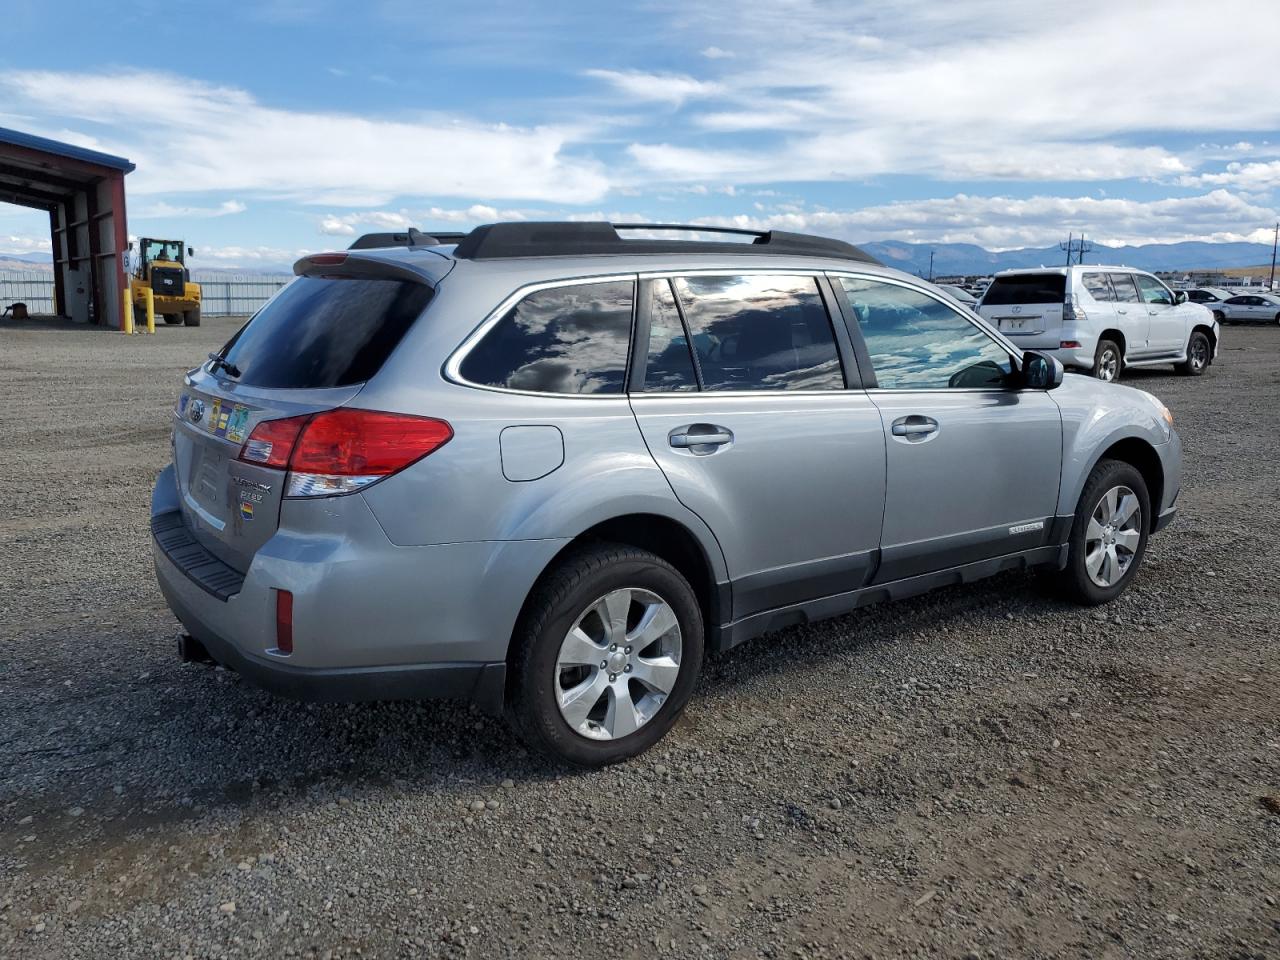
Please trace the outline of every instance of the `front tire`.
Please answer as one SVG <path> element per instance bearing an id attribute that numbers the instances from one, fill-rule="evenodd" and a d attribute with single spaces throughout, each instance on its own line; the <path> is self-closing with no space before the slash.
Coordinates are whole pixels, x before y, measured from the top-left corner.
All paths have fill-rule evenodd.
<path id="1" fill-rule="evenodd" d="M 1067 565 L 1059 575 L 1059 584 L 1067 598 L 1088 606 L 1110 602 L 1126 589 L 1136 574 L 1145 553 L 1151 522 L 1150 496 L 1144 479 L 1136 468 L 1123 461 L 1103 460 L 1092 471 L 1078 502 L 1070 536 Z"/>
<path id="2" fill-rule="evenodd" d="M 199 327 L 201 324 L 201 315 L 200 308 L 196 307 L 186 312 L 183 317 L 184 324 L 188 327 Z"/>
<path id="3" fill-rule="evenodd" d="M 1185 361 L 1177 365 L 1178 373 L 1189 376 L 1201 376 L 1211 363 L 1211 347 L 1207 336 L 1203 332 L 1194 331 L 1189 339 Z"/>
<path id="4" fill-rule="evenodd" d="M 1105 382 L 1113 382 L 1119 379 L 1123 363 L 1123 356 L 1120 348 L 1115 342 L 1103 339 L 1099 341 L 1096 351 L 1092 375 L 1096 378 Z"/>
<path id="5" fill-rule="evenodd" d="M 508 716 L 515 730 L 530 746 L 549 757 L 578 766 L 598 767 L 628 759 L 648 749 L 666 734 L 688 702 L 700 671 L 704 649 L 704 626 L 698 600 L 685 578 L 670 564 L 648 551 L 624 545 L 604 543 L 586 546 L 568 556 L 535 588 L 513 642 Z"/>

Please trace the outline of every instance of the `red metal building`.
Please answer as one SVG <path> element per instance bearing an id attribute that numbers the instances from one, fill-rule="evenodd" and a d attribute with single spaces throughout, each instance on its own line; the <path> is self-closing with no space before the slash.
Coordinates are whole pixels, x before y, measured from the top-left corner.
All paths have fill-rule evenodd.
<path id="1" fill-rule="evenodd" d="M 57 312 L 78 321 L 121 328 L 122 291 L 127 288 L 126 259 L 128 240 L 124 177 L 136 167 L 126 159 L 0 127 L 0 201 L 49 212 Z"/>

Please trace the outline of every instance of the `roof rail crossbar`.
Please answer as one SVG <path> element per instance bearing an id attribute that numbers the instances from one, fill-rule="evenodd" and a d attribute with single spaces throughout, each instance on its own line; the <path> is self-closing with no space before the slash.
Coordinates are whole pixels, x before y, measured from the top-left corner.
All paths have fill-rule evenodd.
<path id="1" fill-rule="evenodd" d="M 737 255 L 800 254 L 878 264 L 876 259 L 852 244 L 830 238 L 779 231 L 757 231 L 740 228 L 715 228 L 696 225 L 654 224 L 622 224 L 617 227 L 609 222 L 540 222 L 524 221 L 489 224 L 477 227 L 457 243 L 453 255 L 459 259 L 482 260 L 578 255 L 663 254 L 726 254 Z M 678 230 L 696 232 L 726 232 L 755 236 L 754 242 L 656 239 L 624 239 L 617 234 L 619 229 Z"/>
<path id="2" fill-rule="evenodd" d="M 433 231 L 427 234 L 410 226 L 406 232 L 382 232 L 365 234 L 355 240 L 348 249 L 370 249 L 396 247 L 430 246 L 456 243 L 466 236 L 464 232 L 442 231 Z"/>

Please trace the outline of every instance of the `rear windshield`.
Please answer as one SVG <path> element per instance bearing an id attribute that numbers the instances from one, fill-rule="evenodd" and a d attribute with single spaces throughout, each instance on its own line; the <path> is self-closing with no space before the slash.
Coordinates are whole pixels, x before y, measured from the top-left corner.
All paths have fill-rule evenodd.
<path id="1" fill-rule="evenodd" d="M 224 351 L 227 363 L 238 370 L 240 384 L 272 388 L 328 388 L 360 383 L 372 378 L 431 299 L 433 288 L 423 284 L 389 279 L 301 278 L 294 280 L 260 310 L 230 341 Z"/>
<path id="2" fill-rule="evenodd" d="M 984 306 L 996 306 L 1022 304 L 1060 304 L 1064 302 L 1066 275 L 1045 273 L 1018 275 L 995 278 L 981 301 Z"/>

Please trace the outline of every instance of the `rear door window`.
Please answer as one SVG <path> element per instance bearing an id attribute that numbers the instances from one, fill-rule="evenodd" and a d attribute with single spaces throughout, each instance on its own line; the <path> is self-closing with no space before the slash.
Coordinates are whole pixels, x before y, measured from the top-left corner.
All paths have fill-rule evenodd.
<path id="1" fill-rule="evenodd" d="M 505 314 L 468 353 L 458 369 L 463 378 L 473 384 L 532 392 L 562 394 L 621 394 L 624 390 L 633 314 L 634 282 L 627 280 L 567 285 L 531 292 Z"/>
<path id="2" fill-rule="evenodd" d="M 1082 283 L 1093 299 L 1099 302 L 1108 302 L 1116 300 L 1106 273 L 1086 273 L 1082 275 Z"/>
<path id="3" fill-rule="evenodd" d="M 775 275 L 689 276 L 674 280 L 696 356 L 704 391 L 777 390 L 839 390 L 846 386 L 828 313 L 814 277 Z"/>
<path id="4" fill-rule="evenodd" d="M 1059 273 L 1021 274 L 995 278 L 983 298 L 982 305 L 989 306 L 1044 304 L 1063 304 L 1066 287 L 1066 276 Z"/>
<path id="5" fill-rule="evenodd" d="M 1138 291 L 1130 274 L 1124 273 L 1111 273 L 1109 276 L 1118 301 L 1134 303 L 1141 302 Z"/>
<path id="6" fill-rule="evenodd" d="M 228 364 L 239 371 L 239 383 L 259 387 L 288 389 L 341 387 L 363 382 L 373 377 L 431 299 L 434 290 L 428 285 L 398 280 L 299 277 L 289 284 L 244 325 L 223 350 Z"/>

